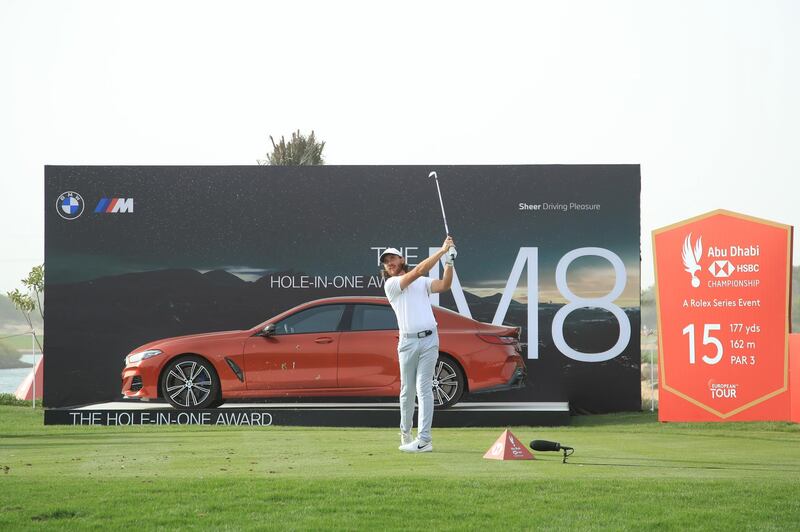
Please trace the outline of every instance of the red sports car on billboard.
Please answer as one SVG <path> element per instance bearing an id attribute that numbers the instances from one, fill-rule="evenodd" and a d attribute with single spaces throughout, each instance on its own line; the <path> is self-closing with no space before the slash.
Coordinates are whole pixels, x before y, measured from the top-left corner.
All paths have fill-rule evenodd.
<path id="1" fill-rule="evenodd" d="M 209 408 L 229 399 L 328 396 L 391 397 L 399 395 L 400 382 L 397 352 L 398 328 L 394 313 L 387 300 L 381 297 L 335 297 L 308 302 L 286 311 L 251 329 L 202 334 L 162 339 L 141 346 L 127 356 L 122 374 L 122 392 L 125 397 L 152 400 L 163 398 L 177 408 Z M 441 307 L 433 306 L 439 328 L 440 354 L 432 383 L 435 406 L 444 408 L 454 404 L 465 394 L 505 390 L 525 386 L 526 368 L 520 353 L 519 328 L 491 325 L 473 320 Z"/>

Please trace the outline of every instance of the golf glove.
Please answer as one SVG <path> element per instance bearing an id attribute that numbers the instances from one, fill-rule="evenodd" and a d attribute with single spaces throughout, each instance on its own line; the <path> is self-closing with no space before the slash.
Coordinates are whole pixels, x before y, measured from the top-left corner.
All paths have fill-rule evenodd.
<path id="1" fill-rule="evenodd" d="M 445 264 L 453 266 L 454 265 L 454 261 L 457 255 L 456 247 L 452 246 L 451 246 L 445 255 Z"/>

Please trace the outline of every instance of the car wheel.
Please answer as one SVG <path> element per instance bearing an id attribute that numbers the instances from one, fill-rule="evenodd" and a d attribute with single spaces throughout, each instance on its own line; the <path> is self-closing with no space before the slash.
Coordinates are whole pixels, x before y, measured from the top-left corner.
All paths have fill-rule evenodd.
<path id="1" fill-rule="evenodd" d="M 162 376 L 161 389 L 164 398 L 175 407 L 183 409 L 192 408 L 207 408 L 215 406 L 219 403 L 220 391 L 220 384 L 219 379 L 212 365 L 205 359 L 195 356 L 183 356 L 170 361 L 166 367 Z"/>
<path id="2" fill-rule="evenodd" d="M 433 391 L 434 407 L 441 409 L 447 408 L 458 402 L 464 392 L 465 386 L 465 379 L 463 371 L 455 361 L 448 357 L 440 355 L 438 360 L 434 369 L 433 386 Z"/>

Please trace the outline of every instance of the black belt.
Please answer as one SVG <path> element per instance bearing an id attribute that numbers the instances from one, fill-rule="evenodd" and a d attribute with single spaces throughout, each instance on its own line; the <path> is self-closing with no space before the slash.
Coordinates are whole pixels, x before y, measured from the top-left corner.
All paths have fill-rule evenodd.
<path id="1" fill-rule="evenodd" d="M 408 333 L 404 334 L 405 339 L 406 338 L 424 338 L 433 334 L 433 330 L 425 330 L 415 333 Z"/>

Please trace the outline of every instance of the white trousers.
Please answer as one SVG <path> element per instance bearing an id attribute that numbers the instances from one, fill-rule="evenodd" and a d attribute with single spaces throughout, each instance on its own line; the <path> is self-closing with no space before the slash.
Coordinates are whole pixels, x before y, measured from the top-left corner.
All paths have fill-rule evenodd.
<path id="1" fill-rule="evenodd" d="M 422 338 L 401 338 L 398 344 L 398 353 L 401 379 L 400 402 L 401 417 L 400 426 L 401 432 L 410 433 L 413 425 L 413 417 L 415 404 L 415 394 L 418 399 L 419 408 L 418 413 L 418 439 L 427 442 L 431 441 L 431 428 L 433 416 L 433 402 L 432 385 L 434 369 L 438 358 L 439 342 L 438 333 L 434 330 L 432 335 Z"/>

